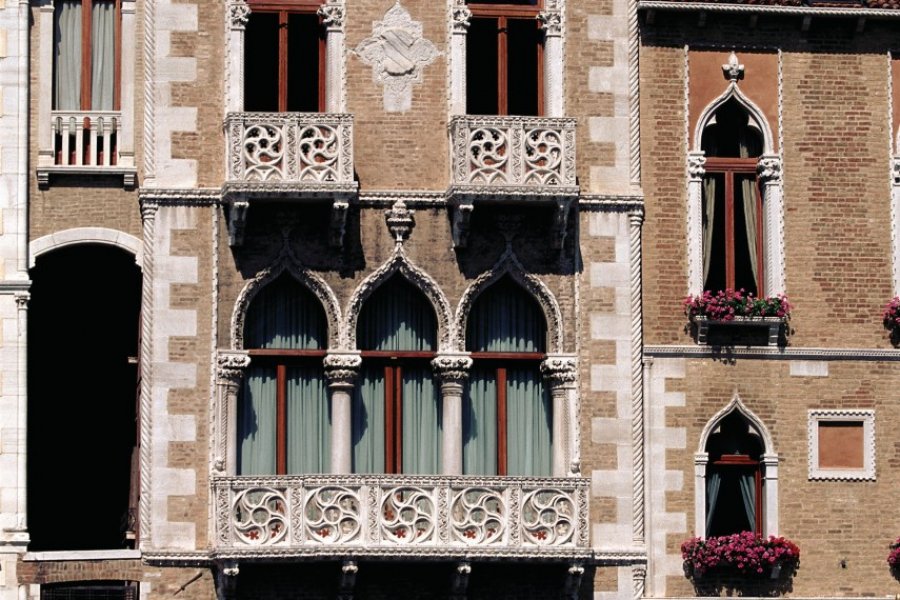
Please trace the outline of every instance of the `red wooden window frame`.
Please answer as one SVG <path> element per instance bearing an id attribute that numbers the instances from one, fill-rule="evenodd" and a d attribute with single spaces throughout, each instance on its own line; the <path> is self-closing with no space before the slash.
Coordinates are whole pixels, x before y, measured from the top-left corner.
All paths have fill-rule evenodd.
<path id="1" fill-rule="evenodd" d="M 276 373 L 276 475 L 287 475 L 287 395 L 286 391 L 287 375 L 287 369 L 292 366 L 317 364 L 321 366 L 327 351 L 318 349 L 252 349 L 247 352 L 253 359 L 253 366 L 275 367 Z"/>
<path id="2" fill-rule="evenodd" d="M 756 533 L 762 534 L 763 528 L 762 518 L 763 520 L 762 492 L 763 480 L 760 462 L 744 454 L 733 454 L 729 455 L 723 454 L 716 460 L 711 463 L 714 467 L 727 469 L 731 472 L 743 469 L 754 469 L 755 495 L 755 523 L 752 524 Z"/>
<path id="3" fill-rule="evenodd" d="M 383 366 L 385 382 L 384 389 L 385 426 L 384 437 L 385 442 L 384 473 L 391 474 L 398 474 L 403 472 L 402 417 L 403 396 L 402 398 L 403 381 L 402 377 L 404 367 L 417 363 L 427 365 L 437 354 L 433 351 L 393 351 L 369 350 L 361 352 L 361 358 Z"/>
<path id="4" fill-rule="evenodd" d="M 82 7 L 81 40 L 81 75 L 80 106 L 82 111 L 92 111 L 92 5 L 100 0 L 81 0 Z M 113 111 L 120 111 L 121 53 L 121 0 L 114 0 L 115 8 L 114 58 Z"/>
<path id="5" fill-rule="evenodd" d="M 497 414 L 496 432 L 497 436 L 497 476 L 504 476 L 508 474 L 507 398 L 507 372 L 512 363 L 527 366 L 533 365 L 537 373 L 541 361 L 546 358 L 546 354 L 539 352 L 471 352 L 470 355 L 473 360 L 473 369 L 485 364 L 492 366 L 495 371 Z"/>
<path id="6" fill-rule="evenodd" d="M 497 115 L 504 116 L 509 114 L 508 79 L 509 52 L 508 47 L 508 20 L 513 19 L 524 20 L 533 18 L 536 22 L 543 3 L 542 0 L 538 0 L 535 5 L 516 4 L 512 3 L 486 3 L 468 2 L 467 5 L 472 14 L 472 19 L 486 18 L 497 19 L 498 34 L 497 39 Z M 537 116 L 542 116 L 544 112 L 543 67 L 543 43 L 538 43 L 537 48 L 537 102 Z M 467 94 L 478 93 L 474 90 L 467 90 Z"/>
<path id="7" fill-rule="evenodd" d="M 303 0 L 247 0 L 252 13 L 276 13 L 279 19 L 278 34 L 279 55 L 278 74 L 278 112 L 288 112 L 288 87 L 289 69 L 288 60 L 289 52 L 288 19 L 290 14 L 316 14 L 321 5 L 321 1 Z M 318 67 L 318 108 L 320 112 L 325 110 L 325 93 L 326 47 L 324 35 L 319 38 Z M 245 65 L 245 69 L 253 66 Z"/>
<path id="8" fill-rule="evenodd" d="M 754 241 L 758 258 L 756 283 L 757 289 L 755 295 L 762 298 L 765 294 L 764 285 L 764 262 L 763 231 L 764 225 L 762 211 L 762 192 L 757 175 L 758 158 L 737 158 L 707 157 L 705 167 L 706 176 L 723 175 L 724 183 L 725 213 L 724 217 L 726 288 L 731 289 L 736 289 L 735 242 L 735 228 L 734 217 L 736 208 L 735 195 L 735 187 L 737 176 L 744 175 L 752 175 L 756 186 L 757 209 L 757 235 Z"/>

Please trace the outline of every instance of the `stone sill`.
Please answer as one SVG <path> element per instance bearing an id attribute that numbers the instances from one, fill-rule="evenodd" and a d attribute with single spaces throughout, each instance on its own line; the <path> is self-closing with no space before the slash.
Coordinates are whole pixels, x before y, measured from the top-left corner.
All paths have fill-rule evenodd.
<path id="1" fill-rule="evenodd" d="M 670 0 L 639 0 L 638 9 L 646 12 L 655 10 L 666 11 L 723 12 L 753 14 L 793 15 L 828 17 L 864 17 L 886 19 L 895 19 L 900 18 L 900 10 L 890 9 L 869 8 L 848 3 L 847 7 L 825 6 L 792 6 L 770 5 L 753 5 L 733 3 L 697 2 Z"/>
<path id="2" fill-rule="evenodd" d="M 786 318 L 778 317 L 736 317 L 731 321 L 716 320 L 701 316 L 695 316 L 690 319 L 696 329 L 696 340 L 698 345 L 773 346 L 778 346 L 780 342 L 782 329 L 786 322 Z M 765 330 L 764 338 L 760 332 L 760 339 L 764 339 L 765 343 L 747 344 L 741 343 L 742 337 L 749 333 L 749 329 Z M 724 337 L 734 337 L 733 343 L 719 343 L 716 335 L 710 336 L 711 331 Z"/>
<path id="3" fill-rule="evenodd" d="M 93 561 L 98 560 L 133 560 L 141 558 L 141 551 L 130 549 L 117 549 L 115 550 L 96 550 L 74 551 L 56 551 L 26 552 L 22 560 L 26 561 L 82 561 L 89 560 Z"/>
<path id="4" fill-rule="evenodd" d="M 123 180 L 123 187 L 128 190 L 134 189 L 137 181 L 137 171 L 136 167 L 116 166 L 73 166 L 52 165 L 48 166 L 40 166 L 36 169 L 38 185 L 42 190 L 50 187 L 52 174 L 54 180 L 61 176 L 71 176 L 92 177 L 121 176 Z"/>

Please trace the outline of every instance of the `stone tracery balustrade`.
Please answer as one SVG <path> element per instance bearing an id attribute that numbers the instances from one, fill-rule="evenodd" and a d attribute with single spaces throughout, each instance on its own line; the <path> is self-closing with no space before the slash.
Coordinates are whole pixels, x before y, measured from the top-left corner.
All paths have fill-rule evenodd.
<path id="1" fill-rule="evenodd" d="M 450 127 L 453 169 L 453 187 L 460 191 L 523 194 L 577 194 L 575 170 L 575 118 L 561 118 L 489 116 L 456 116 L 451 119 Z"/>
<path id="2" fill-rule="evenodd" d="M 253 189 L 278 191 L 292 187 L 302 190 L 307 187 L 312 191 L 339 191 L 355 189 L 353 174 L 353 147 L 352 140 L 353 118 L 351 114 L 238 112 L 227 114 L 226 122 L 228 185 L 233 188 L 249 187 Z"/>
<path id="3" fill-rule="evenodd" d="M 216 506 L 216 555 L 221 558 L 267 558 L 311 555 L 417 555 L 439 557 L 577 557 L 589 555 L 588 478 L 545 478 L 371 475 L 316 475 L 308 476 L 214 478 L 213 489 Z"/>

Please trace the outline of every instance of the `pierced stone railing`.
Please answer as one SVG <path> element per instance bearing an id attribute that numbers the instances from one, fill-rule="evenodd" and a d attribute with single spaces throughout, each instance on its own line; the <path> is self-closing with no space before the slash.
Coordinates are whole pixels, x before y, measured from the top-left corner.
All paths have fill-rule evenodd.
<path id="1" fill-rule="evenodd" d="M 354 118 L 349 114 L 309 113 L 274 113 L 241 112 L 228 114 L 225 123 L 227 143 L 227 178 L 231 187 L 240 188 L 243 183 L 255 189 L 297 187 L 313 191 L 354 187 L 352 130 Z"/>
<path id="2" fill-rule="evenodd" d="M 215 554 L 220 558 L 320 555 L 361 556 L 412 555 L 439 557 L 577 557 L 590 555 L 588 516 L 588 478 L 535 478 L 362 475 L 319 475 L 256 478 L 242 477 L 218 478 L 213 481 L 216 529 Z"/>
<path id="3" fill-rule="evenodd" d="M 111 167 L 119 164 L 117 136 L 121 128 L 121 115 L 119 111 L 59 111 L 52 111 L 53 159 L 56 166 L 80 167 Z"/>
<path id="4" fill-rule="evenodd" d="M 547 193 L 560 194 L 577 193 L 575 168 L 576 148 L 575 132 L 576 120 L 571 118 L 513 117 L 491 116 L 456 116 L 451 119 L 450 126 L 453 172 L 451 185 L 463 192 L 472 187 L 491 193 Z"/>

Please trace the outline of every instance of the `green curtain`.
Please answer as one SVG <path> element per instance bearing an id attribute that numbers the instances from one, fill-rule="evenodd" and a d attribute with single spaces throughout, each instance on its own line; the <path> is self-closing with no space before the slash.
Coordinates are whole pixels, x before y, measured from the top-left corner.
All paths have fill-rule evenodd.
<path id="1" fill-rule="evenodd" d="M 480 294 L 468 318 L 467 335 L 467 347 L 470 351 L 487 352 L 543 352 L 545 348 L 546 336 L 545 320 L 541 311 L 534 300 L 518 285 L 508 278 L 503 278 Z"/>
<path id="2" fill-rule="evenodd" d="M 402 369 L 402 446 L 403 450 L 402 471 L 407 474 L 436 474 L 441 472 L 441 447 L 442 435 L 441 406 L 439 389 L 432 376 L 431 368 L 427 364 L 419 367 L 407 366 Z"/>
<path id="3" fill-rule="evenodd" d="M 496 368 L 473 367 L 470 373 L 469 381 L 463 404 L 463 473 L 473 475 L 496 475 L 498 471 L 497 456 L 497 433 Z"/>
<path id="4" fill-rule="evenodd" d="M 354 473 L 383 473 L 385 469 L 385 387 L 384 368 L 381 364 L 368 365 L 364 364 L 360 372 L 352 403 L 352 440 L 353 444 L 352 467 Z"/>
<path id="5" fill-rule="evenodd" d="M 550 398 L 544 389 L 538 368 L 507 369 L 507 474 L 521 476 L 550 476 L 552 472 L 552 433 L 550 420 L 551 410 Z"/>
<path id="6" fill-rule="evenodd" d="M 245 328 L 245 347 L 265 349 L 319 349 L 327 346 L 326 322 L 321 304 L 304 286 L 289 276 L 283 275 L 262 289 L 253 300 L 248 310 Z"/>
<path id="7" fill-rule="evenodd" d="M 436 321 L 433 308 L 421 292 L 400 276 L 395 275 L 375 291 L 362 308 L 357 329 L 357 343 L 359 348 L 364 350 L 399 351 L 433 351 L 436 346 Z"/>
<path id="8" fill-rule="evenodd" d="M 320 366 L 309 366 L 288 367 L 286 375 L 287 433 L 287 473 L 324 473 L 330 471 L 330 455 L 331 421 L 329 397 L 326 382 Z"/>
<path id="9" fill-rule="evenodd" d="M 241 475 L 267 475 L 276 473 L 276 369 L 272 367 L 250 367 L 245 377 L 242 396 L 238 408 L 238 432 L 239 446 L 237 472 Z"/>

